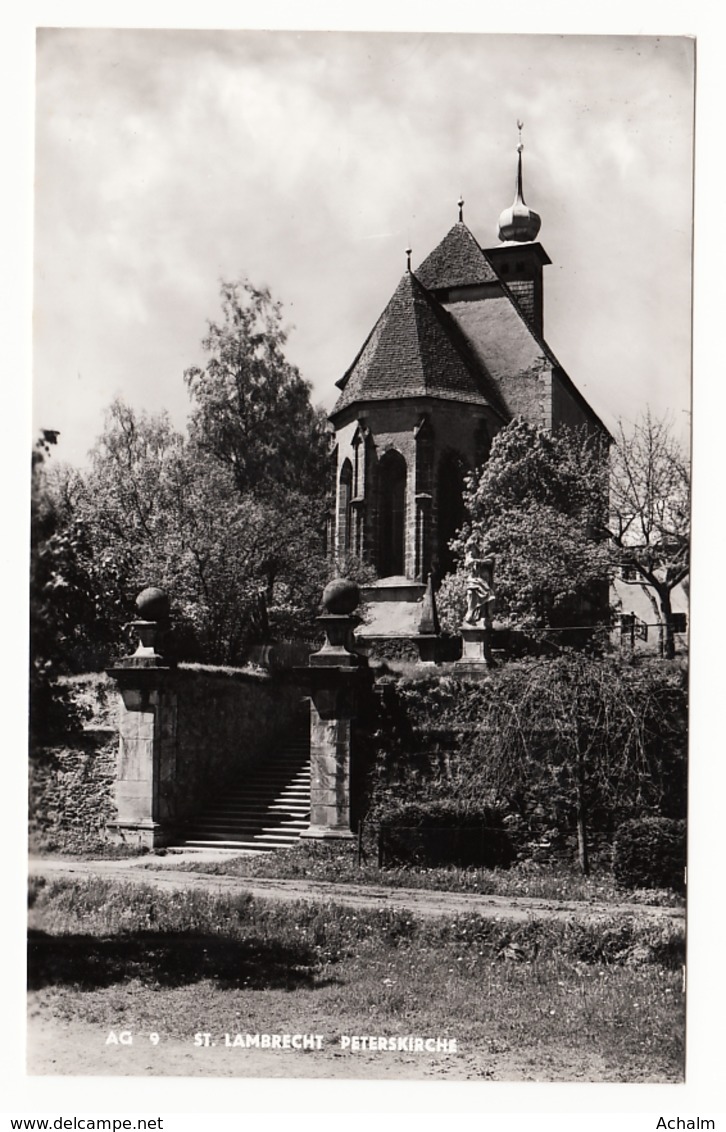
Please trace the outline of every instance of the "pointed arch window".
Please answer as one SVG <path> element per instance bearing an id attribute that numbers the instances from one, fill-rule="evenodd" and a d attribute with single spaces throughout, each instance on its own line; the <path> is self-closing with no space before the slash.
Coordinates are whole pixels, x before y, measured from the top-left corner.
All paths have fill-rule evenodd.
<path id="1" fill-rule="evenodd" d="M 391 450 L 382 457 L 379 466 L 379 530 L 377 564 L 378 573 L 382 577 L 403 575 L 405 571 L 405 510 L 407 471 L 405 459 L 398 452 Z"/>
<path id="2" fill-rule="evenodd" d="M 437 540 L 438 574 L 440 579 L 455 569 L 454 557 L 449 544 L 466 520 L 466 511 L 463 500 L 464 482 L 468 469 L 465 461 L 457 452 L 450 450 L 442 456 L 438 470 L 436 499 L 437 507 Z"/>
<path id="3" fill-rule="evenodd" d="M 351 553 L 352 539 L 352 516 L 351 511 L 353 471 L 351 461 L 346 458 L 342 465 L 339 480 L 338 503 L 338 554 L 342 556 Z"/>

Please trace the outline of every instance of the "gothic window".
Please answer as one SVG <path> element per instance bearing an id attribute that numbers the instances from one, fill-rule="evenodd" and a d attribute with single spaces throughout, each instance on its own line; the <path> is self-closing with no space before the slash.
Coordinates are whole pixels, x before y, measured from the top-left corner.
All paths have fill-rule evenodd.
<path id="1" fill-rule="evenodd" d="M 437 489 L 437 547 L 438 555 L 437 572 L 439 580 L 455 569 L 455 563 L 449 544 L 467 518 L 463 500 L 464 480 L 467 471 L 465 463 L 458 453 L 450 451 L 443 455 L 439 465 Z"/>
<path id="2" fill-rule="evenodd" d="M 398 452 L 389 451 L 381 458 L 378 470 L 379 480 L 378 503 L 378 521 L 379 530 L 377 564 L 379 576 L 384 577 L 405 574 L 405 511 L 407 470 L 405 460 Z"/>
<path id="3" fill-rule="evenodd" d="M 340 557 L 351 553 L 351 515 L 352 481 L 353 475 L 351 461 L 346 458 L 341 468 L 339 484 L 338 505 L 339 509 L 338 514 L 338 553 Z"/>
<path id="4" fill-rule="evenodd" d="M 476 461 L 477 467 L 481 467 L 488 459 L 491 451 L 492 439 L 489 427 L 487 421 L 483 419 L 478 424 L 475 435 Z"/>

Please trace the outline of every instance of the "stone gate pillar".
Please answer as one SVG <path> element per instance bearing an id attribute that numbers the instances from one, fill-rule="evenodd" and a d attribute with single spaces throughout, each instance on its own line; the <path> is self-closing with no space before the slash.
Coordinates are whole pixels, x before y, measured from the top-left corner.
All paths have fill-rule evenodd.
<path id="1" fill-rule="evenodd" d="M 176 748 L 177 692 L 172 668 L 160 653 L 169 614 L 169 600 L 164 592 L 154 587 L 140 593 L 136 603 L 139 619 L 132 623 L 139 636 L 138 648 L 132 656 L 124 658 L 107 673 L 117 681 L 121 698 L 119 718 L 119 748 L 115 789 L 117 816 L 107 827 L 111 838 L 119 843 L 153 848 L 167 844 L 173 833 Z"/>
<path id="2" fill-rule="evenodd" d="M 344 579 L 336 579 L 327 586 L 323 596 L 324 614 L 317 620 L 326 633 L 326 642 L 318 652 L 311 655 L 306 673 L 310 692 L 311 784 L 311 818 L 309 827 L 301 836 L 316 839 L 349 839 L 353 837 L 350 825 L 350 783 L 352 722 L 357 713 L 361 694 L 369 682 L 367 660 L 351 650 L 353 630 L 360 620 L 352 615 L 360 600 L 358 586 Z"/>

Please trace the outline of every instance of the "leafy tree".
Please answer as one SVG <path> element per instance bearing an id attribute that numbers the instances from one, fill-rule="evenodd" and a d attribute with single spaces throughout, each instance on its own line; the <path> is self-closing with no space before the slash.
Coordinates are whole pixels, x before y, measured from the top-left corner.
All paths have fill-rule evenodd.
<path id="1" fill-rule="evenodd" d="M 173 429 L 167 415 L 137 413 L 119 400 L 110 407 L 104 432 L 91 453 L 91 467 L 76 502 L 74 522 L 92 548 L 93 569 L 109 577 L 109 600 L 102 616 L 114 646 L 111 653 L 129 645 L 124 632 L 138 591 L 150 584 L 166 587 L 173 601 L 177 646 L 185 658 L 232 664 L 241 662 L 251 641 L 267 627 L 266 611 L 284 632 L 293 632 L 302 624 L 309 624 L 324 582 L 325 565 L 318 551 L 315 504 L 309 498 L 288 496 L 284 507 L 278 499 L 239 491 L 228 469 L 197 444 L 189 441 Z"/>
<path id="2" fill-rule="evenodd" d="M 628 436 L 621 425 L 612 457 L 609 534 L 617 563 L 630 568 L 643 586 L 663 627 L 663 654 L 671 659 L 675 654 L 672 602 L 673 590 L 688 579 L 690 567 L 690 469 L 688 460 L 673 436 L 667 421 L 655 419 L 648 411 Z"/>
<path id="3" fill-rule="evenodd" d="M 183 622 L 192 628 L 203 657 L 225 663 L 240 663 L 250 643 L 269 633 L 293 636 L 311 622 L 322 590 L 325 564 L 318 554 L 312 509 L 304 513 L 304 498 L 297 508 L 283 509 L 274 501 L 239 492 L 226 470 L 190 444 L 183 459 L 177 460 L 168 481 L 169 502 L 163 555 L 158 576 L 161 584 L 168 588 Z"/>
<path id="4" fill-rule="evenodd" d="M 43 741 L 52 733 L 63 733 L 80 722 L 58 677 L 69 670 L 69 656 L 77 642 L 78 625 L 83 623 L 93 605 L 93 585 L 84 567 L 77 533 L 66 525 L 60 494 L 55 490 L 54 477 L 49 471 L 47 460 L 60 434 L 54 430 L 43 430 L 35 444 L 32 455 L 31 492 L 30 601 L 30 711 L 31 737 L 36 741 Z"/>
<path id="5" fill-rule="evenodd" d="M 118 399 L 109 409 L 104 430 L 91 453 L 90 471 L 49 478 L 44 474 L 43 532 L 37 536 L 36 591 L 47 595 L 54 589 L 54 613 L 39 619 L 60 663 L 70 670 L 102 664 L 130 646 L 126 629 L 137 591 L 152 583 L 167 588 L 174 603 L 180 649 L 188 656 L 220 663 L 239 663 L 253 638 L 264 631 L 292 634 L 309 631 L 329 569 L 323 553 L 328 469 L 328 441 L 324 415 L 310 405 L 310 387 L 284 356 L 285 335 L 280 304 L 273 301 L 268 290 L 239 282 L 222 284 L 222 321 L 210 323 L 204 347 L 210 357 L 204 369 L 193 367 L 185 375 L 193 402 L 189 440 L 174 429 L 167 414 L 138 413 Z M 46 433 L 33 456 L 38 477 L 56 434 Z"/>
<path id="6" fill-rule="evenodd" d="M 541 809 L 559 829 L 572 820 L 577 831 L 579 865 L 584 874 L 589 872 L 588 832 L 592 822 L 611 825 L 647 811 L 685 817 L 686 729 L 686 694 L 684 673 L 621 665 L 614 661 L 569 650 L 557 658 L 503 670 L 475 746 L 474 758 L 481 768 L 485 786 L 523 810 Z"/>
<path id="7" fill-rule="evenodd" d="M 283 354 L 288 334 L 283 325 L 281 304 L 273 300 L 267 288 L 255 288 L 248 280 L 221 283 L 222 322 L 211 322 L 202 344 L 209 358 L 204 368 L 190 367 L 184 374 L 194 405 L 190 422 L 191 438 L 230 470 L 238 490 L 268 495 L 280 488 L 308 494 L 322 494 L 327 486 L 327 434 L 325 416 L 310 404 L 310 386 Z"/>
<path id="8" fill-rule="evenodd" d="M 455 631 L 459 626 L 452 623 L 464 612 L 461 606 L 465 589 L 465 556 L 494 557 L 498 618 L 525 627 L 546 627 L 597 620 L 607 604 L 608 557 L 606 544 L 597 532 L 602 531 L 607 499 L 607 456 L 602 439 L 564 430 L 552 435 L 517 418 L 495 436 L 488 461 L 468 482 L 465 498 L 469 519 L 452 546 L 461 561 L 455 576 L 445 585 L 441 603 L 446 627 Z"/>
<path id="9" fill-rule="evenodd" d="M 629 662 L 567 649 L 555 658 L 513 662 L 491 671 L 485 680 L 468 681 L 449 676 L 402 678 L 387 687 L 367 716 L 376 723 L 364 763 L 367 793 L 376 812 L 381 813 L 402 797 L 436 807 L 443 803 L 464 813 L 491 806 L 507 815 L 507 826 L 523 848 L 547 834 L 578 835 L 578 860 L 586 872 L 590 865 L 589 842 L 594 831 L 609 837 L 623 821 L 645 815 L 685 818 L 687 775 L 687 684 L 685 671 L 679 664 Z"/>

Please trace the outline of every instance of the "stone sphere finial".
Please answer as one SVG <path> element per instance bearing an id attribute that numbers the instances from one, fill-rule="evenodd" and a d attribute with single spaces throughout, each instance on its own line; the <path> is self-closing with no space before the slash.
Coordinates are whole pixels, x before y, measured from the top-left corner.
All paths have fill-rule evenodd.
<path id="1" fill-rule="evenodd" d="M 358 586 L 355 582 L 344 578 L 335 578 L 325 586 L 322 597 L 322 606 L 326 614 L 339 615 L 351 615 L 360 603 L 360 591 Z"/>
<path id="2" fill-rule="evenodd" d="M 158 587 L 147 587 L 136 598 L 136 608 L 139 618 L 146 621 L 163 622 L 168 620 L 170 612 L 170 602 L 167 593 Z"/>

